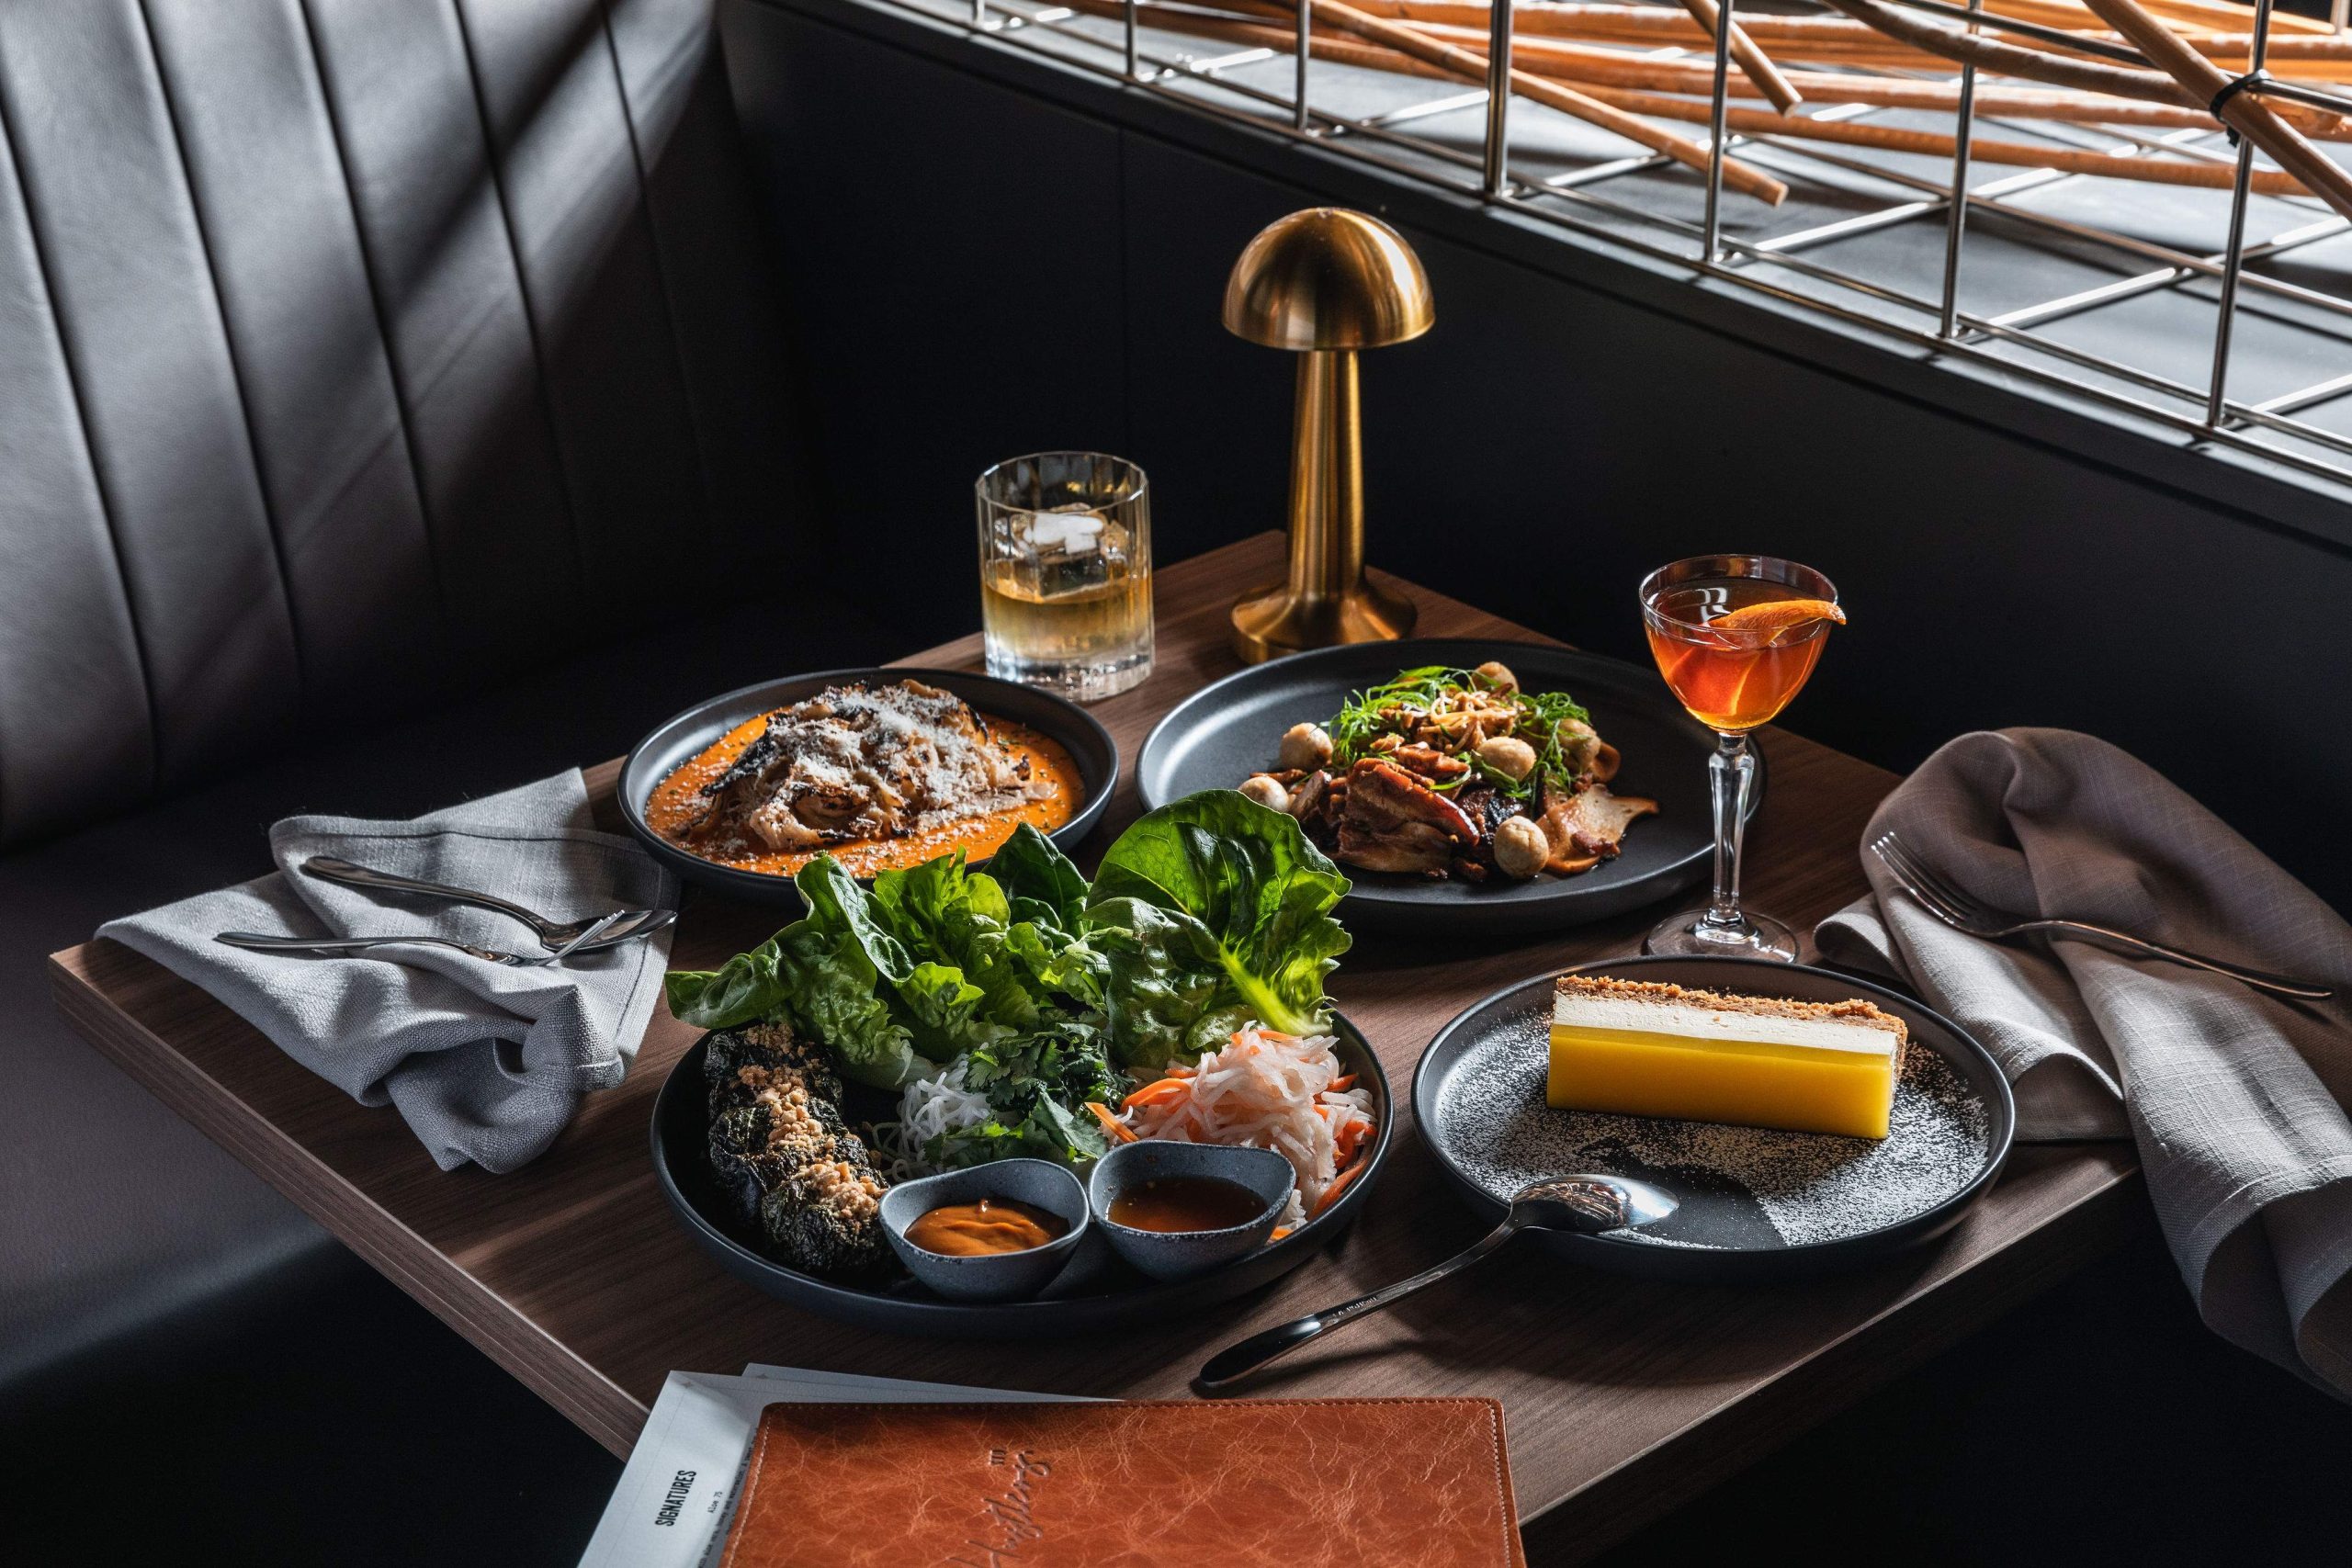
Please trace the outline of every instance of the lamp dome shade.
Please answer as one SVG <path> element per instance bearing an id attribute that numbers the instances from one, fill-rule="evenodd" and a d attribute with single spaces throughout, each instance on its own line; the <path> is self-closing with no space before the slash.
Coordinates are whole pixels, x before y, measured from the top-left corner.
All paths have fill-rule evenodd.
<path id="1" fill-rule="evenodd" d="M 1430 287 L 1417 254 L 1395 229 L 1369 214 L 1344 209 L 1317 208 L 1289 214 L 1255 235 L 1237 261 L 1227 282 L 1223 305 L 1223 324 L 1233 333 L 1261 345 L 1300 351 L 1370 349 L 1413 339 L 1433 325 L 1434 310 Z"/>

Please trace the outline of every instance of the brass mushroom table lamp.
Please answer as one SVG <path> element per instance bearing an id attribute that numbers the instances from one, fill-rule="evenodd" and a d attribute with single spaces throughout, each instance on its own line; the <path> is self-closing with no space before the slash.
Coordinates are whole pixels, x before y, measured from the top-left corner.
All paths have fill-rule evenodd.
<path id="1" fill-rule="evenodd" d="M 1411 602 L 1365 579 L 1357 351 L 1412 340 L 1433 325 L 1432 297 L 1418 257 L 1396 230 L 1366 213 L 1320 207 L 1291 214 L 1261 231 L 1245 248 L 1228 279 L 1222 310 L 1227 329 L 1250 342 L 1299 354 L 1288 515 L 1289 558 L 1286 581 L 1257 589 L 1236 604 L 1232 614 L 1235 649 L 1250 663 L 1312 648 L 1398 638 L 1411 632 L 1417 615 Z"/>

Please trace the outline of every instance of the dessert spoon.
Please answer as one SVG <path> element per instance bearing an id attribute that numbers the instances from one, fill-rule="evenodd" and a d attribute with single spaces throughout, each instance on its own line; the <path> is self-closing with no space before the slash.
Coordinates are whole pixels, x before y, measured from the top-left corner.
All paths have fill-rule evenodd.
<path id="1" fill-rule="evenodd" d="M 1210 1359 L 1194 1381 L 1202 1393 L 1220 1393 L 1289 1352 L 1358 1318 L 1385 1308 L 1487 1258 L 1524 1229 L 1534 1228 L 1591 1234 L 1650 1224 L 1671 1214 L 1679 1205 L 1673 1194 L 1651 1183 L 1613 1176 L 1581 1174 L 1549 1178 L 1528 1185 L 1516 1193 L 1501 1224 L 1464 1251 L 1417 1274 L 1353 1301 L 1322 1310 L 1242 1340 Z"/>
<path id="2" fill-rule="evenodd" d="M 320 879 L 365 889 L 425 896 L 491 909 L 527 925 L 546 948 L 586 952 L 599 951 L 662 929 L 675 919 L 678 912 L 671 909 L 629 910 L 561 923 L 490 894 L 385 872 L 335 857 L 320 855 L 301 862 L 300 870 Z M 572 947 L 593 927 L 598 930 L 591 942 Z"/>

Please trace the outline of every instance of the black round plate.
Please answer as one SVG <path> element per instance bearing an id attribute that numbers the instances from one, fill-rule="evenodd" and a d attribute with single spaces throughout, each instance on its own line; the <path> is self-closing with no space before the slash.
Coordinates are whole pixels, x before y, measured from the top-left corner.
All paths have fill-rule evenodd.
<path id="1" fill-rule="evenodd" d="M 1709 1192 L 1658 1176 L 1683 1201 L 1659 1233 L 1694 1245 L 1677 1247 L 1620 1237 L 1532 1232 L 1538 1243 L 1578 1262 L 1641 1277 L 1699 1282 L 1740 1281 L 1786 1278 L 1856 1266 L 1934 1238 L 1951 1227 L 1996 1179 L 2012 1143 L 2015 1112 L 2008 1085 L 1988 1052 L 1959 1026 L 1917 1002 L 1877 986 L 1826 970 L 1756 959 L 1659 957 L 1605 961 L 1564 972 L 1810 1000 L 1863 998 L 1905 1021 L 1912 1047 L 1932 1050 L 1951 1066 L 1984 1107 L 1987 1134 L 1983 1168 L 1961 1190 L 1933 1205 L 1864 1233 L 1799 1246 L 1783 1244 L 1757 1221 L 1754 1201 L 1742 1193 Z M 1440 1112 L 1448 1080 L 1468 1053 L 1495 1031 L 1538 1012 L 1548 1015 L 1554 976 L 1547 974 L 1494 993 L 1456 1017 L 1433 1038 L 1416 1068 L 1411 1093 L 1418 1126 L 1455 1190 L 1480 1213 L 1499 1221 L 1508 1205 L 1471 1179 L 1456 1156 L 1456 1133 Z M 1656 1175 L 1630 1169 L 1617 1174 Z"/>
<path id="2" fill-rule="evenodd" d="M 1327 1209 L 1289 1235 L 1216 1271 L 1177 1282 L 1155 1282 L 1131 1269 L 1096 1235 L 1082 1242 L 1071 1262 L 1038 1299 L 1000 1303 L 955 1303 L 939 1297 L 908 1278 L 875 1287 L 835 1283 L 780 1264 L 757 1250 L 752 1231 L 734 1218 L 707 1164 L 707 1105 L 701 1041 L 683 1055 L 657 1097 L 651 1125 L 652 1163 L 662 1190 L 677 1217 L 702 1247 L 733 1275 L 796 1306 L 856 1326 L 931 1337 L 974 1338 L 1040 1338 L 1168 1320 L 1247 1293 L 1295 1269 L 1350 1225 L 1382 1171 L 1393 1143 L 1394 1113 L 1389 1083 L 1377 1057 L 1353 1025 L 1335 1014 L 1338 1055 L 1371 1091 L 1376 1129 L 1365 1168 Z"/>
<path id="3" fill-rule="evenodd" d="M 1300 721 L 1321 722 L 1340 709 L 1351 693 L 1385 682 L 1405 669 L 1433 665 L 1471 668 L 1494 658 L 1508 663 L 1529 690 L 1565 691 L 1589 710 L 1595 729 L 1623 756 L 1622 771 L 1611 788 L 1658 800 L 1661 811 L 1631 826 L 1618 856 L 1582 874 L 1473 885 L 1341 868 L 1354 885 L 1340 913 L 1349 924 L 1365 929 L 1429 931 L 1434 923 L 1457 936 L 1563 929 L 1669 898 L 1706 875 L 1713 846 L 1708 762 L 1715 744 L 1710 732 L 1689 716 L 1656 674 L 1617 660 L 1552 646 L 1459 639 L 1415 639 L 1321 649 L 1270 661 L 1214 682 L 1170 712 L 1148 737 L 1137 762 L 1137 785 L 1146 810 L 1202 789 L 1236 787 L 1250 775 L 1274 766 L 1280 735 Z M 1761 756 L 1750 812 L 1762 798 Z"/>
<path id="4" fill-rule="evenodd" d="M 643 807 L 661 781 L 729 730 L 762 712 L 809 697 L 830 686 L 863 682 L 876 685 L 910 678 L 952 692 L 980 713 L 1027 726 L 1059 742 L 1071 755 L 1082 776 L 1086 798 L 1071 820 L 1047 836 L 1067 852 L 1082 840 L 1107 808 L 1119 774 L 1117 747 L 1100 721 L 1058 694 L 967 671 L 894 667 L 833 670 L 751 685 L 711 698 L 668 719 L 639 742 L 624 761 L 617 786 L 618 801 L 628 828 L 656 857 L 685 878 L 752 901 L 799 903 L 791 877 L 719 864 L 692 854 L 652 831 Z"/>

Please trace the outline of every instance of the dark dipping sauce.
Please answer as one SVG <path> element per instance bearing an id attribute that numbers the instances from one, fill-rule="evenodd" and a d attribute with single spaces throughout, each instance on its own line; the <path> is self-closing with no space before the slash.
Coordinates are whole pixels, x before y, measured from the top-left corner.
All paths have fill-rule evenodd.
<path id="1" fill-rule="evenodd" d="M 1041 1208 L 1012 1200 L 983 1199 L 974 1202 L 944 1205 L 925 1213 L 905 1229 L 906 1240 L 922 1250 L 944 1256 L 962 1257 L 1023 1252 L 1047 1244 L 1067 1233 L 1070 1225 L 1062 1217 Z"/>
<path id="2" fill-rule="evenodd" d="M 1114 1223 L 1136 1230 L 1166 1233 L 1225 1230 L 1259 1219 L 1271 1204 L 1249 1189 L 1233 1182 L 1210 1178 L 1173 1177 L 1144 1180 L 1121 1191 L 1110 1203 L 1109 1217 Z"/>

